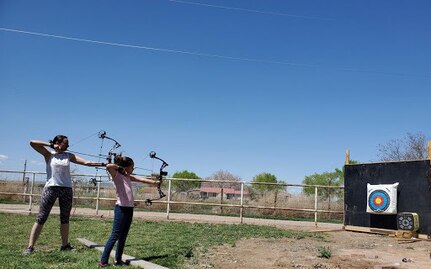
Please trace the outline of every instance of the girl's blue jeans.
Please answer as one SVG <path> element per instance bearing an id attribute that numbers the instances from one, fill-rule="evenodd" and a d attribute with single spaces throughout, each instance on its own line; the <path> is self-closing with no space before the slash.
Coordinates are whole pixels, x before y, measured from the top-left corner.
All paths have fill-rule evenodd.
<path id="1" fill-rule="evenodd" d="M 104 251 L 101 258 L 101 262 L 104 264 L 107 264 L 109 260 L 109 256 L 116 242 L 117 242 L 115 257 L 115 261 L 122 261 L 122 256 L 124 249 L 127 236 L 132 222 L 133 216 L 133 207 L 123 207 L 116 204 L 114 211 L 114 220 L 113 225 L 112 232 L 110 236 L 105 245 Z"/>

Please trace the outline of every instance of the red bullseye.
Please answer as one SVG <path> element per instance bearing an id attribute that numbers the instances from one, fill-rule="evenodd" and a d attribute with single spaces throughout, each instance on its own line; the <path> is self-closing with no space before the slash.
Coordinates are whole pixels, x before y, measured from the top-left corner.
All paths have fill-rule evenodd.
<path id="1" fill-rule="evenodd" d="M 384 198 L 383 200 L 383 197 L 379 196 L 376 196 L 374 199 L 374 204 L 378 206 L 381 206 L 383 202 Z"/>

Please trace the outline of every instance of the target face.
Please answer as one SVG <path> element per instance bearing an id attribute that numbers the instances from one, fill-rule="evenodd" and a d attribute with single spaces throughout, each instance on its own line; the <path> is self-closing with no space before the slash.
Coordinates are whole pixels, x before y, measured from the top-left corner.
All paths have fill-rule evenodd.
<path id="1" fill-rule="evenodd" d="M 382 190 L 375 190 L 370 194 L 368 203 L 371 210 L 378 212 L 382 212 L 386 210 L 389 207 L 390 203 L 390 197 L 388 193 L 386 191 Z"/>
<path id="2" fill-rule="evenodd" d="M 399 228 L 402 229 L 407 230 L 411 230 L 413 227 L 413 219 L 409 216 L 405 217 L 400 217 L 399 220 Z"/>
<path id="3" fill-rule="evenodd" d="M 366 212 L 373 214 L 397 214 L 397 188 L 399 184 L 398 182 L 391 184 L 383 184 L 375 185 L 367 184 L 367 196 L 366 200 L 367 206 Z"/>
<path id="4" fill-rule="evenodd" d="M 397 222 L 398 229 L 403 230 L 415 231 L 419 229 L 419 218 L 417 214 L 415 213 L 404 212 L 397 215 L 397 219 L 398 223 Z"/>

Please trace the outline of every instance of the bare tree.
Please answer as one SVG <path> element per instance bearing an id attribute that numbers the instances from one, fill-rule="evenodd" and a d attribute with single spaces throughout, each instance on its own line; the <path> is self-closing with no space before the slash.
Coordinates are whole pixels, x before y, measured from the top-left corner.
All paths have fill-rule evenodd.
<path id="1" fill-rule="evenodd" d="M 223 204 L 224 194 L 224 189 L 227 188 L 239 189 L 241 178 L 238 176 L 236 176 L 227 171 L 220 170 L 220 171 L 215 172 L 211 177 L 207 178 L 208 180 L 221 181 L 230 181 L 233 183 L 227 182 L 206 182 L 201 185 L 203 186 L 220 188 L 220 204 Z M 220 214 L 223 214 L 223 206 L 220 206 Z"/>
<path id="2" fill-rule="evenodd" d="M 430 138 L 424 134 L 419 132 L 417 133 L 408 133 L 404 138 L 400 139 L 393 139 L 385 144 L 378 144 L 378 156 L 381 161 L 391 161 L 414 160 L 419 160 L 426 159 L 427 155 L 427 142 Z"/>
<path id="3" fill-rule="evenodd" d="M 219 170 L 209 177 L 207 178 L 208 180 L 221 181 L 232 181 L 232 183 L 218 182 L 211 182 L 205 183 L 201 184 L 209 187 L 232 188 L 237 189 L 238 189 L 240 185 L 239 183 L 242 179 L 238 176 L 234 175 L 231 173 L 227 171 L 221 170 Z"/>

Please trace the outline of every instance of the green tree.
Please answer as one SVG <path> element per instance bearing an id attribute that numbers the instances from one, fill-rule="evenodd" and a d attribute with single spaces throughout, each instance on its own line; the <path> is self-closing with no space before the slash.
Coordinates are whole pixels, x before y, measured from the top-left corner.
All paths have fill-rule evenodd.
<path id="1" fill-rule="evenodd" d="M 306 176 L 304 180 L 303 179 L 303 184 L 310 185 L 338 186 L 342 186 L 344 183 L 344 171 L 336 167 L 334 172 L 327 172 L 320 174 L 316 173 L 310 176 Z M 324 199 L 329 199 L 331 195 L 340 198 L 343 196 L 343 191 L 340 189 L 329 189 L 318 188 L 318 195 Z M 302 192 L 307 195 L 314 195 L 315 192 L 314 187 L 305 187 Z M 355 160 L 350 160 L 349 163 L 350 165 L 359 164 L 359 161 Z"/>
<path id="2" fill-rule="evenodd" d="M 269 173 L 262 173 L 257 175 L 252 179 L 252 183 L 284 183 L 282 182 L 278 182 L 276 176 Z M 252 184 L 252 188 L 258 192 L 272 191 L 276 191 L 284 189 L 284 186 L 280 185 L 276 185 L 256 184 Z"/>
<path id="3" fill-rule="evenodd" d="M 312 175 L 304 177 L 303 184 L 310 185 L 333 186 L 339 186 L 343 185 L 344 181 L 344 174 L 342 170 L 336 168 L 334 172 L 325 172 L 320 174 L 316 173 Z M 342 189 L 336 188 L 323 188 L 321 187 L 317 189 L 317 195 L 324 200 L 328 200 L 328 209 L 330 209 L 331 201 L 331 197 L 342 197 L 343 193 Z M 303 187 L 303 193 L 308 196 L 315 194 L 315 187 Z"/>
<path id="4" fill-rule="evenodd" d="M 198 181 L 191 181 L 173 180 L 172 183 L 173 188 L 178 191 L 181 192 L 187 192 L 200 186 L 200 182 Z M 186 170 L 182 170 L 184 171 L 177 172 L 173 174 L 172 178 L 193 179 L 200 179 L 200 177 L 193 172 L 190 172 Z"/>

